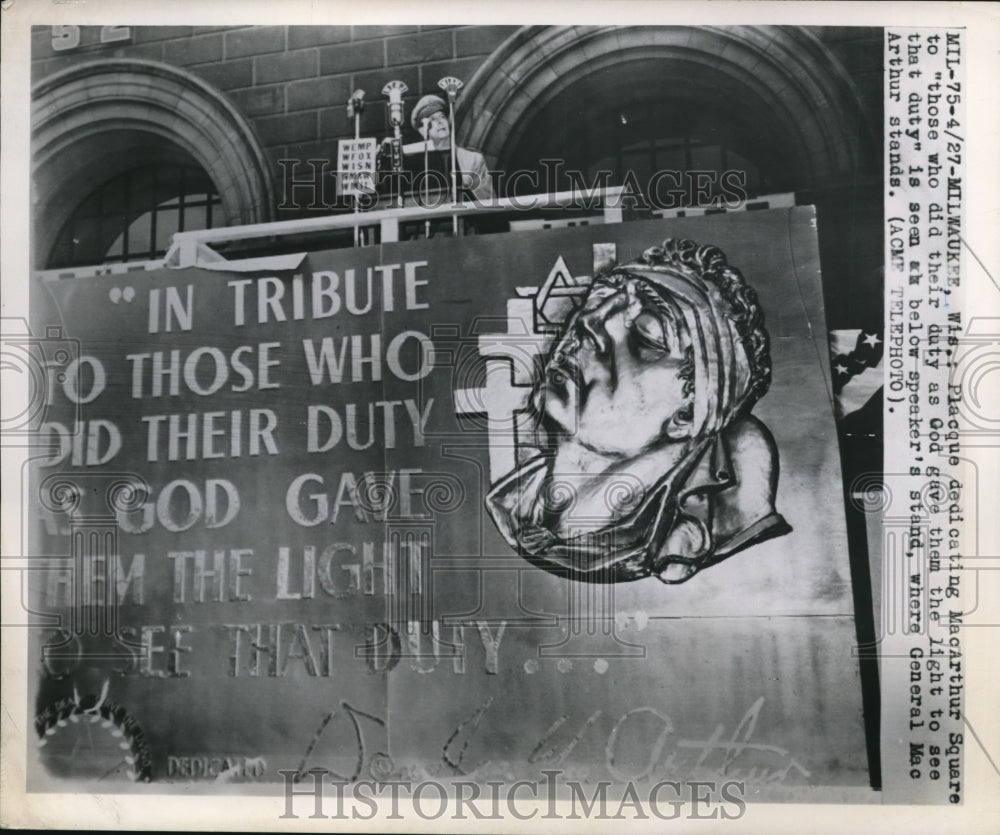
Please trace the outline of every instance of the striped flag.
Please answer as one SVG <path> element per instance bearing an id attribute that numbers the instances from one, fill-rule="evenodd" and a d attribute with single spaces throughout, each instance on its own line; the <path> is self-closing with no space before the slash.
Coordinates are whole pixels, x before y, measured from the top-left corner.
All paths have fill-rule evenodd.
<path id="1" fill-rule="evenodd" d="M 878 422 L 881 423 L 881 406 L 883 379 L 882 369 L 883 345 L 881 329 L 845 329 L 830 331 L 830 343 L 833 389 L 835 398 L 835 413 L 838 421 L 844 421 L 862 410 L 867 413 L 878 411 Z"/>

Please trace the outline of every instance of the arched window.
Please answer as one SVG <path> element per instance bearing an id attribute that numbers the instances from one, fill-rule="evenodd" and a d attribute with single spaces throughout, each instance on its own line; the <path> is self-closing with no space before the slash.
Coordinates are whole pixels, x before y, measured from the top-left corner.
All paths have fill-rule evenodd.
<path id="1" fill-rule="evenodd" d="M 34 263 L 40 268 L 103 264 L 107 261 L 147 260 L 163 253 L 170 230 L 264 222 L 273 219 L 273 174 L 249 123 L 223 94 L 186 70 L 147 60 L 115 58 L 75 65 L 39 81 L 33 89 L 32 127 Z"/>
<path id="2" fill-rule="evenodd" d="M 535 27 L 517 29 L 479 68 L 463 92 L 457 135 L 460 144 L 480 150 L 500 170 L 536 169 L 543 157 L 562 158 L 586 171 L 590 165 L 638 166 L 642 171 L 681 159 L 691 167 L 744 164 L 749 175 L 759 176 L 761 192 L 831 188 L 857 175 L 860 160 L 878 161 L 880 131 L 866 122 L 858 95 L 845 71 L 815 37 L 802 27 L 654 26 L 627 27 Z"/>
<path id="3" fill-rule="evenodd" d="M 570 171 L 579 173 L 588 185 L 597 183 L 600 175 L 608 185 L 634 184 L 648 197 L 655 190 L 656 205 L 685 206 L 724 194 L 726 172 L 733 172 L 748 197 L 794 189 L 802 174 L 779 154 L 783 141 L 764 120 L 743 109 L 687 99 L 646 79 L 655 78 L 656 68 L 650 61 L 628 67 L 595 72 L 567 87 L 531 117 L 516 146 L 508 153 L 514 170 L 540 170 L 543 160 L 560 160 L 558 181 L 544 184 L 559 191 L 573 187 Z M 626 74 L 630 83 L 622 90 L 622 76 Z"/>
<path id="4" fill-rule="evenodd" d="M 209 228 L 224 223 L 220 198 L 214 184 L 201 168 L 193 165 L 144 165 L 115 176 L 96 189 L 80 205 L 64 225 L 49 258 L 48 269 L 117 262 L 150 260 L 162 257 L 169 247 L 171 237 L 175 232 Z"/>

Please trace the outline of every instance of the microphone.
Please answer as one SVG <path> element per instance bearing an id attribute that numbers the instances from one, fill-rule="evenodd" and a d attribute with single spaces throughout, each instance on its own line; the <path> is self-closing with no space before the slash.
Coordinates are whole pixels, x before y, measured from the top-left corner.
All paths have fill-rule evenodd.
<path id="1" fill-rule="evenodd" d="M 394 128 L 403 126 L 403 108 L 402 95 L 409 90 L 407 86 L 403 81 L 395 80 L 386 84 L 382 91 L 383 95 L 388 96 L 389 100 L 388 110 L 390 123 Z"/>
<path id="2" fill-rule="evenodd" d="M 457 78 L 449 76 L 439 80 L 438 84 L 439 88 L 446 92 L 450 104 L 455 105 L 458 90 L 463 86 L 463 82 Z"/>
<path id="3" fill-rule="evenodd" d="M 357 115 L 363 112 L 365 103 L 364 101 L 365 93 L 363 89 L 359 89 L 354 91 L 347 104 L 347 114 L 348 118 L 352 118 Z"/>

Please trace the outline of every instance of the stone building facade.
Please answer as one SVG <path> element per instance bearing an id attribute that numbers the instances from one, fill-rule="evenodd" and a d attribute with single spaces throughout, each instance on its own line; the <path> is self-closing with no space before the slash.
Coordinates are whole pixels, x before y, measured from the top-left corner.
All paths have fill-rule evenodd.
<path id="1" fill-rule="evenodd" d="M 345 108 L 353 90 L 367 92 L 360 135 L 382 137 L 389 133 L 382 87 L 393 78 L 406 83 L 405 113 L 445 75 L 463 79 L 456 117 L 458 142 L 483 153 L 491 169 L 504 173 L 534 170 L 540 189 L 565 186 L 551 177 L 554 158 L 590 181 L 597 170 L 610 170 L 612 186 L 631 170 L 643 186 L 657 170 L 746 170 L 750 198 L 780 192 L 817 207 L 830 328 L 851 326 L 859 308 L 881 316 L 882 30 L 834 27 L 269 26 L 263 27 L 35 27 L 33 29 L 34 256 L 37 269 L 161 255 L 170 233 L 180 228 L 270 222 L 343 210 L 333 182 L 337 141 L 355 134 Z M 310 183 L 309 159 L 330 161 L 319 196 Z M 144 228 L 131 234 L 131 248 L 118 240 L 140 218 Z M 407 123 L 404 141 L 417 139 Z"/>

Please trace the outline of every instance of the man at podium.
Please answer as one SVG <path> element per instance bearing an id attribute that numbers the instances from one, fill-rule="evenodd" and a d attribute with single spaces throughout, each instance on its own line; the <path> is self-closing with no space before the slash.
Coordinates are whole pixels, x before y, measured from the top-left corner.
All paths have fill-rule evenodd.
<path id="1" fill-rule="evenodd" d="M 450 175 L 451 131 L 447 104 L 439 97 L 430 93 L 420 99 L 411 113 L 411 125 L 423 137 L 423 141 L 403 146 L 404 165 L 408 170 L 421 169 L 429 175 L 424 178 L 429 187 L 441 187 L 441 177 L 432 174 Z M 461 174 L 459 199 L 470 195 L 481 202 L 491 200 L 493 196 L 492 184 L 484 157 L 478 152 L 455 146 L 456 168 Z M 450 187 L 450 177 L 443 180 Z"/>

